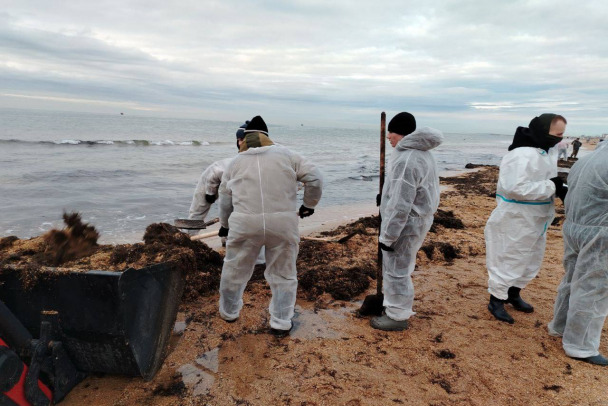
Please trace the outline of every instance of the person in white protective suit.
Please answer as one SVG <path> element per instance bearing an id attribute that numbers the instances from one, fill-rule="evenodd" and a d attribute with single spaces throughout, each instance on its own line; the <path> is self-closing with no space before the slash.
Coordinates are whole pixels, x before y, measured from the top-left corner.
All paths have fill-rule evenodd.
<path id="1" fill-rule="evenodd" d="M 285 335 L 291 330 L 296 298 L 297 282 L 296 260 L 299 248 L 298 214 L 302 218 L 312 215 L 322 195 L 322 174 L 313 164 L 299 155 L 282 146 L 276 145 L 268 138 L 268 129 L 262 118 L 256 115 L 245 129 L 245 137 L 241 142 L 239 154 L 230 164 L 224 173 L 220 187 L 219 198 L 221 235 L 227 235 L 226 254 L 221 276 L 219 311 L 220 317 L 229 322 L 237 320 L 243 304 L 242 296 L 247 283 L 252 276 L 254 261 L 263 246 L 266 250 L 266 270 L 264 275 L 272 291 L 272 297 L 269 308 L 271 332 L 279 337 Z M 304 184 L 303 204 L 297 212 L 297 197 L 298 181 Z"/>
<path id="2" fill-rule="evenodd" d="M 503 157 L 500 166 L 496 194 L 497 206 L 492 213 L 484 229 L 486 248 L 486 264 L 489 276 L 488 287 L 490 298 L 488 309 L 496 319 L 513 324 L 514 320 L 504 307 L 505 302 L 511 304 L 515 310 L 528 313 L 534 312 L 534 308 L 520 297 L 520 292 L 538 274 L 544 255 L 546 240 L 546 232 L 554 217 L 554 197 L 560 197 L 563 201 L 567 190 L 562 181 L 557 175 L 557 158 L 554 146 L 562 139 L 567 122 L 562 116 L 551 114 L 543 114 L 531 120 L 529 128 L 518 127 L 508 153 Z"/>
<path id="3" fill-rule="evenodd" d="M 212 205 L 217 200 L 219 187 L 224 172 L 228 165 L 234 157 L 219 160 L 214 162 L 202 172 L 194 192 L 193 199 L 189 211 L 189 219 L 194 220 L 205 220 Z M 249 121 L 247 121 L 236 130 L 237 145 L 237 151 L 239 148 L 239 141 L 245 137 L 244 131 Z"/>
<path id="4" fill-rule="evenodd" d="M 566 220 L 563 225 L 564 245 L 564 262 L 565 274 L 559 286 L 554 308 L 554 316 L 548 327 L 550 335 L 561 336 L 566 355 L 589 363 L 604 366 L 608 365 L 608 360 L 598 352 L 603 325 L 608 312 L 608 147 L 604 146 L 581 158 L 571 169 L 568 176 L 569 189 L 565 202 Z"/>
<path id="5" fill-rule="evenodd" d="M 385 314 L 374 318 L 369 322 L 373 328 L 388 331 L 400 331 L 408 328 L 408 319 L 413 315 L 414 288 L 411 275 L 415 267 L 416 256 L 433 222 L 434 216 L 439 204 L 440 192 L 438 172 L 435 159 L 430 150 L 440 145 L 443 140 L 443 134 L 438 130 L 427 127 L 416 130 L 416 122 L 414 116 L 406 112 L 398 113 L 389 123 L 387 138 L 395 149 L 391 156 L 380 202 L 381 225 L 379 239 L 379 245 L 383 251 L 382 260 L 383 286 Z"/>

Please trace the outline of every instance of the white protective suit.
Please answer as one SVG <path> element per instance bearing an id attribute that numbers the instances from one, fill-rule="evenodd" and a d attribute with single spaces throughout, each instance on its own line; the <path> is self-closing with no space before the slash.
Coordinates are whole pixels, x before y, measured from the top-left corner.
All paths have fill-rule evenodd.
<path id="1" fill-rule="evenodd" d="M 568 177 L 569 190 L 565 200 L 566 220 L 563 227 L 564 243 L 564 262 L 565 274 L 559 286 L 554 309 L 554 318 L 549 324 L 549 334 L 563 336 L 563 346 L 568 357 L 585 358 L 598 355 L 601 335 L 605 319 L 608 314 L 608 147 L 604 146 L 577 161 L 572 167 Z"/>
<path id="2" fill-rule="evenodd" d="M 205 220 L 206 217 L 211 207 L 211 203 L 207 202 L 205 198 L 205 194 L 213 195 L 217 195 L 223 174 L 229 163 L 232 161 L 233 157 L 213 162 L 210 166 L 203 171 L 201 175 L 195 190 L 189 212 L 189 219 L 194 220 Z"/>
<path id="3" fill-rule="evenodd" d="M 243 305 L 242 296 L 247 283 L 252 275 L 255 260 L 261 248 L 266 247 L 266 266 L 265 277 L 272 291 L 272 297 L 269 308 L 271 327 L 280 330 L 290 330 L 296 300 L 297 280 L 296 262 L 299 246 L 297 191 L 298 181 L 305 184 L 303 205 L 314 210 L 320 199 L 322 192 L 322 176 L 318 169 L 306 159 L 282 146 L 273 145 L 249 149 L 240 153 L 231 163 L 224 174 L 220 188 L 220 224 L 229 230 L 220 286 L 220 316 L 226 320 L 233 320 L 237 318 Z"/>
<path id="4" fill-rule="evenodd" d="M 382 194 L 380 210 L 382 220 L 379 241 L 388 246 L 392 247 L 395 251 L 383 251 L 383 286 L 385 313 L 391 319 L 400 321 L 409 319 L 413 314 L 414 287 L 410 276 L 415 268 L 416 256 L 433 221 L 434 215 L 439 205 L 440 191 L 438 172 L 435 159 L 430 150 L 440 145 L 443 140 L 443 134 L 438 130 L 425 127 L 417 130 L 401 139 L 392 153 Z"/>
<path id="5" fill-rule="evenodd" d="M 557 158 L 554 147 L 547 152 L 543 149 L 531 147 L 518 147 L 507 153 L 501 161 L 496 194 L 497 206 L 492 213 L 484 230 L 486 246 L 486 263 L 489 275 L 488 290 L 491 295 L 502 300 L 507 300 L 509 287 L 524 288 L 538 273 L 544 256 L 546 240 L 546 232 L 554 217 L 554 199 L 556 191 L 555 184 L 549 179 L 557 176 Z"/>

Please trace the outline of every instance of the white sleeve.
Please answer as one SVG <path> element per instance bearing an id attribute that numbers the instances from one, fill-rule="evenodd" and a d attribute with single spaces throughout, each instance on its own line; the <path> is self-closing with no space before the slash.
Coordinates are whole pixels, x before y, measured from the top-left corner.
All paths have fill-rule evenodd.
<path id="1" fill-rule="evenodd" d="M 303 205 L 308 208 L 313 209 L 316 207 L 322 196 L 323 178 L 321 173 L 312 162 L 293 152 L 292 157 L 297 180 L 304 184 L 304 188 Z"/>
<path id="2" fill-rule="evenodd" d="M 530 175 L 539 170 L 538 162 L 530 158 L 524 154 L 508 154 L 503 159 L 500 166 L 499 181 L 499 188 L 505 198 L 522 201 L 538 201 L 547 200 L 554 196 L 556 191 L 554 183 L 550 179 L 534 180 Z"/>

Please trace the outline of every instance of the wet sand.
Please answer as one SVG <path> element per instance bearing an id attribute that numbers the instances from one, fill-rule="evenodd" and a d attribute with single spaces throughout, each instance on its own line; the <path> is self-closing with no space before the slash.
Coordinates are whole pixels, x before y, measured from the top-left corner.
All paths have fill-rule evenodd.
<path id="1" fill-rule="evenodd" d="M 538 276 L 521 295 L 537 309 L 529 315 L 509 310 L 517 322 L 512 325 L 498 322 L 488 312 L 483 227 L 495 205 L 494 192 L 498 169 L 490 167 L 456 177 L 442 178 L 443 191 L 440 209 L 448 221 L 438 222 L 427 236 L 413 276 L 416 292 L 413 315 L 408 331 L 391 333 L 374 330 L 369 326 L 369 319 L 357 317 L 356 311 L 366 295 L 375 293 L 375 279 L 369 278 L 369 288 L 350 300 L 340 300 L 327 293 L 312 296 L 300 286 L 294 328 L 290 336 L 280 339 L 269 334 L 267 308 L 271 293 L 263 279 L 253 278 L 244 294 L 244 307 L 237 322 L 229 324 L 220 319 L 217 313 L 218 294 L 213 292 L 182 304 L 166 361 L 156 377 L 147 383 L 139 378 L 92 375 L 74 389 L 62 404 L 71 405 L 376 405 L 406 404 L 419 405 L 574 405 L 600 405 L 608 403 L 606 370 L 569 359 L 563 353 L 560 339 L 547 335 L 546 325 L 551 319 L 555 292 L 563 272 L 561 263 L 563 252 L 560 219 L 549 230 L 545 260 Z M 370 222 L 364 222 L 357 228 L 362 231 L 344 243 L 309 243 L 300 250 L 311 258 L 317 256 L 322 266 L 344 267 L 375 262 L 377 240 Z M 604 336 L 600 351 L 608 354 L 608 342 Z M 563 218 L 563 207 L 558 203 L 557 216 Z M 342 235 L 344 230 L 324 235 Z"/>

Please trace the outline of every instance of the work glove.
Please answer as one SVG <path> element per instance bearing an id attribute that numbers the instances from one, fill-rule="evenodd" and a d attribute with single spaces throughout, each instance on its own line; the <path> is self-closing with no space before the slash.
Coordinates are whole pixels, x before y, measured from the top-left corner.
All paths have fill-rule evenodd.
<path id="1" fill-rule="evenodd" d="M 393 252 L 394 250 L 393 248 L 382 243 L 379 243 L 380 248 L 384 251 Z"/>
<path id="2" fill-rule="evenodd" d="M 228 228 L 220 227 L 219 231 L 218 232 L 218 236 L 221 237 L 227 237 L 228 235 L 229 230 Z"/>
<path id="3" fill-rule="evenodd" d="M 555 177 L 550 179 L 555 185 L 556 189 L 556 196 L 560 198 L 563 202 L 566 196 L 567 192 L 567 186 L 564 186 L 564 184 L 563 180 L 559 177 Z"/>
<path id="4" fill-rule="evenodd" d="M 301 207 L 299 209 L 299 214 L 300 218 L 304 218 L 313 215 L 315 210 L 313 209 L 308 208 L 303 205 L 301 205 Z"/>
<path id="5" fill-rule="evenodd" d="M 208 203 L 212 204 L 216 201 L 217 197 L 217 195 L 213 195 L 205 194 L 205 199 Z"/>
<path id="6" fill-rule="evenodd" d="M 379 207 L 381 204 L 381 194 L 377 194 L 376 197 L 376 205 Z"/>

